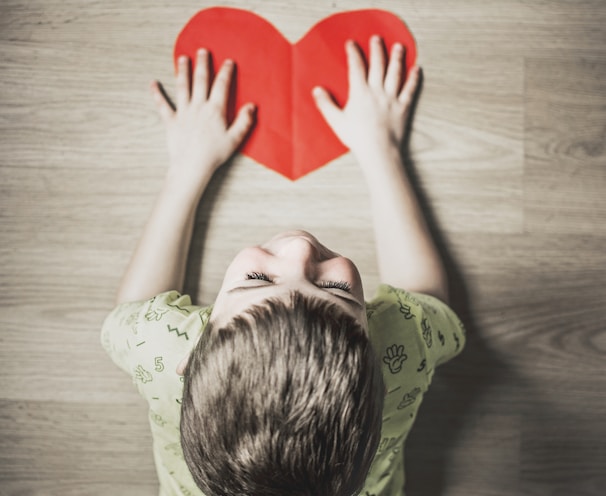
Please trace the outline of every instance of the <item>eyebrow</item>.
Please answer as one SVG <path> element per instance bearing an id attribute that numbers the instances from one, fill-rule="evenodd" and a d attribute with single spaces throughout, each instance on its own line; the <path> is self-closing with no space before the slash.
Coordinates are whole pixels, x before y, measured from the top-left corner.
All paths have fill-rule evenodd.
<path id="1" fill-rule="evenodd" d="M 270 287 L 270 285 L 266 284 L 259 284 L 261 285 L 247 286 L 239 286 L 231 289 L 226 292 L 229 294 L 233 294 L 242 293 L 251 290 Z M 364 306 L 354 298 L 350 298 L 333 293 L 327 293 L 325 294 L 329 294 L 355 307 L 360 309 L 364 309 Z"/>

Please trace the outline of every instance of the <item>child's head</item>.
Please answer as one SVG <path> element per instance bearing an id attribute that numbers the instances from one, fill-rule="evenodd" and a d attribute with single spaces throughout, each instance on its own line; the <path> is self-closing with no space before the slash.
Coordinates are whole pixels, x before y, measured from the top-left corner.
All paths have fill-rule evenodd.
<path id="1" fill-rule="evenodd" d="M 261 247 L 244 250 L 229 268 L 209 324 L 189 359 L 185 375 L 181 425 L 182 443 L 187 464 L 197 484 L 208 495 L 263 495 L 350 496 L 360 490 L 374 456 L 380 435 L 384 388 L 380 368 L 369 340 L 359 273 L 351 262 L 326 249 L 307 233 L 297 232 L 279 236 Z"/>
<path id="2" fill-rule="evenodd" d="M 351 260 L 341 256 L 325 247 L 312 235 L 304 231 L 289 231 L 278 235 L 262 245 L 244 249 L 235 257 L 226 271 L 223 283 L 213 307 L 212 319 L 215 324 L 221 325 L 230 321 L 233 317 L 252 305 L 273 297 L 286 297 L 293 291 L 297 291 L 305 295 L 333 303 L 358 320 L 362 326 L 367 327 L 363 290 L 359 271 Z"/>

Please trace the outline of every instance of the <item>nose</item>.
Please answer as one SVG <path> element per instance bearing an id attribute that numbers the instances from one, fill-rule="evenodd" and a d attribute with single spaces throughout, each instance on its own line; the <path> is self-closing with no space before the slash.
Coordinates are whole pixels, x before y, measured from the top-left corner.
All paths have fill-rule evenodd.
<path id="1" fill-rule="evenodd" d="M 310 278 L 314 276 L 317 262 L 320 260 L 320 254 L 317 248 L 313 243 L 306 239 L 301 237 L 294 237 L 284 241 L 278 252 L 279 255 L 286 263 L 291 272 L 295 272 L 305 277 Z"/>
<path id="2" fill-rule="evenodd" d="M 319 253 L 317 248 L 308 240 L 302 237 L 293 237 L 286 240 L 285 239 L 279 251 L 280 255 L 300 261 L 317 261 L 319 258 Z"/>

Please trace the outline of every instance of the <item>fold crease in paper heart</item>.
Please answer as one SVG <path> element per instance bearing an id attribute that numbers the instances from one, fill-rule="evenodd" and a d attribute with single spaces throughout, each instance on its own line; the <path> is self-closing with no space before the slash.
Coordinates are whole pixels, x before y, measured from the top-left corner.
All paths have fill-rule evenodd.
<path id="1" fill-rule="evenodd" d="M 212 53 L 214 67 L 218 68 L 227 57 L 234 60 L 237 68 L 233 91 L 233 108 L 237 109 L 249 101 L 257 105 L 256 124 L 240 151 L 257 162 L 293 180 L 297 179 L 321 167 L 345 153 L 347 149 L 336 137 L 315 106 L 311 93 L 314 86 L 324 86 L 340 106 L 344 106 L 347 96 L 347 67 L 344 45 L 347 40 L 353 39 L 368 57 L 368 41 L 371 35 L 379 34 L 388 48 L 398 41 L 406 47 L 406 70 L 413 66 L 416 59 L 416 45 L 412 35 L 402 20 L 390 12 L 374 9 L 361 10 L 338 13 L 319 21 L 296 43 L 292 44 L 270 23 L 256 14 L 245 10 L 221 7 L 213 7 L 199 12 L 190 19 L 178 36 L 174 48 L 174 61 L 183 54 L 194 60 L 198 49 L 204 47 Z"/>

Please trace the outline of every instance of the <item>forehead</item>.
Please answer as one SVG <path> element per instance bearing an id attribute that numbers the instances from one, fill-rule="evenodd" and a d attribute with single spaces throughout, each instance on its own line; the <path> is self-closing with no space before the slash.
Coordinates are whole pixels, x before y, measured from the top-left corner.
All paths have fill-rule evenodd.
<path id="1" fill-rule="evenodd" d="M 242 314 L 249 308 L 255 305 L 261 304 L 269 298 L 279 298 L 288 304 L 294 291 L 315 298 L 335 304 L 345 313 L 355 318 L 363 328 L 367 328 L 365 306 L 351 300 L 345 300 L 333 294 L 314 287 L 295 288 L 284 285 L 267 285 L 258 287 L 242 289 L 237 288 L 231 291 L 224 291 L 220 292 L 214 304 L 211 319 L 218 325 L 225 324 L 238 314 Z"/>

